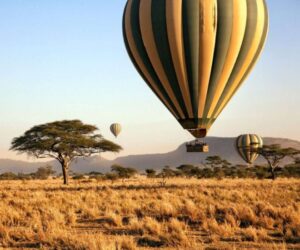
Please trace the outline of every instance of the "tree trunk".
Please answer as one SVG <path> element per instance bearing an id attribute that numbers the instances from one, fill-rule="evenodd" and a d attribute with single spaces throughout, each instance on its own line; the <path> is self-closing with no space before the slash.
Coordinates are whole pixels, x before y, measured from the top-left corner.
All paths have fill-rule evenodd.
<path id="1" fill-rule="evenodd" d="M 65 162 L 62 163 L 62 169 L 64 181 L 64 184 L 67 185 L 69 184 L 69 178 L 68 173 L 69 167 L 69 163 L 65 161 Z"/>
<path id="2" fill-rule="evenodd" d="M 275 167 L 271 166 L 270 171 L 271 169 L 271 174 L 272 180 L 275 180 L 276 178 Z"/>

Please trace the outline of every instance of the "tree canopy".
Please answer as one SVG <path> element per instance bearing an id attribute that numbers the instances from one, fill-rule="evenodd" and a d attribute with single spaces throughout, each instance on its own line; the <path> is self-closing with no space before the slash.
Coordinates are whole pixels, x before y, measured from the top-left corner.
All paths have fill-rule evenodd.
<path id="1" fill-rule="evenodd" d="M 115 164 L 111 166 L 111 171 L 116 173 L 118 177 L 124 180 L 125 179 L 127 179 L 131 177 L 137 173 L 137 170 L 133 168 L 120 166 L 120 165 Z"/>
<path id="2" fill-rule="evenodd" d="M 228 160 L 223 159 L 219 156 L 215 155 L 216 156 L 208 156 L 206 159 L 206 164 L 211 166 L 212 168 L 216 167 L 229 166 L 232 164 L 227 161 Z"/>

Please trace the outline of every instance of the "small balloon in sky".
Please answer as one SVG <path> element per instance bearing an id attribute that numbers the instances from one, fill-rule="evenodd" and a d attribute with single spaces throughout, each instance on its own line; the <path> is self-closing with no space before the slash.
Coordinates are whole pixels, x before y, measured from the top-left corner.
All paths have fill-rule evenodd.
<path id="1" fill-rule="evenodd" d="M 118 136 L 120 133 L 122 129 L 121 125 L 118 123 L 114 123 L 110 126 L 110 130 L 115 137 L 119 137 Z"/>

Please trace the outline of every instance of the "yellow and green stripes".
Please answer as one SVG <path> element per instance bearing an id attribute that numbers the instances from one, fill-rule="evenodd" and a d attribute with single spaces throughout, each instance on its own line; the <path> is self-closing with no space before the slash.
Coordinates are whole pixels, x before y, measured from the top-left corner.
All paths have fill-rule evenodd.
<path id="1" fill-rule="evenodd" d="M 158 97 L 172 113 L 185 129 L 207 131 L 235 93 L 252 69 L 262 50 L 266 39 L 268 28 L 268 15 L 265 0 L 128 0 L 124 13 L 123 24 L 123 31 L 126 47 L 130 57 L 138 71 L 149 86 Z M 207 134 L 203 132 L 194 134 Z"/>
<path id="2" fill-rule="evenodd" d="M 236 147 L 237 151 L 242 158 L 249 164 L 252 164 L 257 158 L 259 156 L 256 150 L 263 147 L 263 141 L 261 137 L 257 135 L 253 134 L 244 134 L 246 135 L 241 135 L 237 138 L 236 143 Z"/>
<path id="3" fill-rule="evenodd" d="M 122 129 L 121 125 L 119 123 L 115 123 L 111 125 L 110 128 L 111 131 L 114 136 L 117 137 L 120 133 Z"/>

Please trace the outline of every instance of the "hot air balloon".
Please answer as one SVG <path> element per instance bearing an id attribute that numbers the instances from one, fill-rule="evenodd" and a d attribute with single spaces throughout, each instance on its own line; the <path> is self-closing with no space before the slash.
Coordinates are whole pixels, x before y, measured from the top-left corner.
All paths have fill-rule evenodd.
<path id="1" fill-rule="evenodd" d="M 189 131 L 195 138 L 202 138 L 206 136 L 209 129 L 249 74 L 262 51 L 268 33 L 268 11 L 264 0 L 128 0 L 124 11 L 123 22 L 123 36 L 128 53 L 137 70 L 147 84 L 183 127 Z"/>
<path id="2" fill-rule="evenodd" d="M 115 123 L 111 125 L 110 128 L 110 129 L 112 133 L 115 137 L 119 137 L 118 136 L 120 133 L 122 129 L 121 125 L 117 123 Z"/>
<path id="3" fill-rule="evenodd" d="M 240 135 L 236 140 L 236 148 L 239 154 L 248 164 L 252 164 L 257 158 L 259 156 L 257 152 L 258 149 L 263 147 L 263 141 L 261 137 L 257 135 L 253 134 L 247 134 L 243 135 Z"/>

